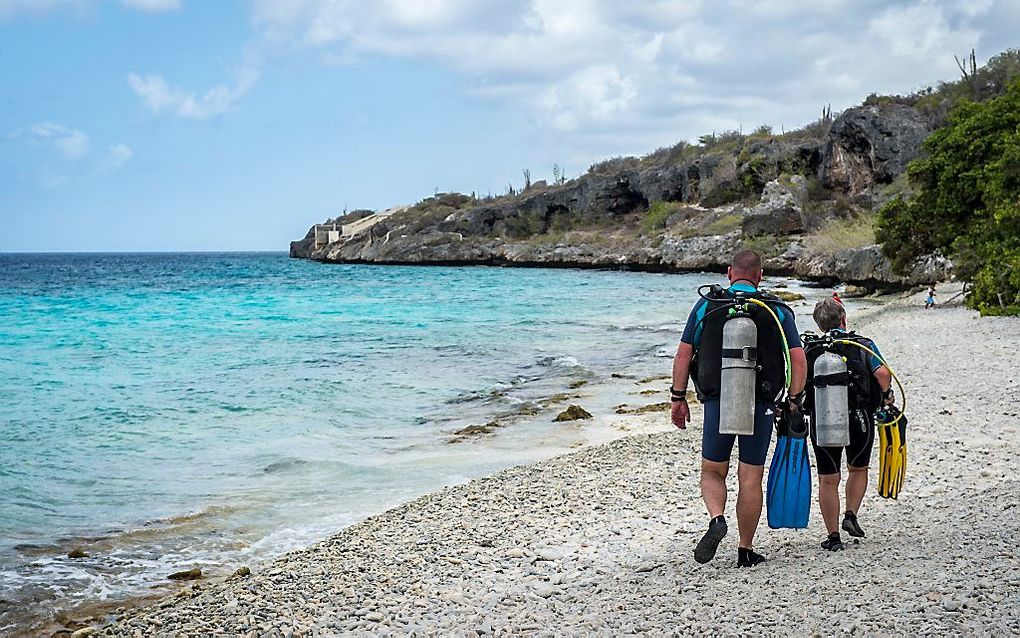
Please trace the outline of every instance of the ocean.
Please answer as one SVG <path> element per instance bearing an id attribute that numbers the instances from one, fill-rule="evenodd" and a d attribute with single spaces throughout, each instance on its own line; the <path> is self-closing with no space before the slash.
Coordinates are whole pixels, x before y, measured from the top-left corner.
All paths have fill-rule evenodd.
<path id="1" fill-rule="evenodd" d="M 593 389 L 618 377 L 668 374 L 673 350 L 698 284 L 721 281 L 719 275 L 679 275 L 581 270 L 323 265 L 276 253 L 168 254 L 0 254 L 0 632 L 85 602 L 120 600 L 166 586 L 168 573 L 196 566 L 216 575 L 305 546 L 367 516 L 431 490 L 562 452 L 597 437 L 584 426 L 553 424 L 551 397 L 583 382 Z M 495 421 L 505 425 L 484 436 L 458 437 L 457 429 Z M 90 556 L 73 560 L 65 555 L 78 546 Z"/>

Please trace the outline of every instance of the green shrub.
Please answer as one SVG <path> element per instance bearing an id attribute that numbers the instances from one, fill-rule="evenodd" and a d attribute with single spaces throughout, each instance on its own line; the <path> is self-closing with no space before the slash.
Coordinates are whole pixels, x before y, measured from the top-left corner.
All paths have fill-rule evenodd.
<path id="1" fill-rule="evenodd" d="M 974 103 L 964 100 L 952 111 L 948 125 L 934 132 L 923 144 L 928 156 L 911 162 L 907 172 L 914 192 L 910 198 L 896 197 L 880 209 L 877 236 L 897 270 L 907 272 L 918 257 L 932 253 L 952 256 L 957 277 L 975 282 L 973 290 L 966 303 L 984 314 L 1017 313 L 1020 302 L 1020 80 L 1016 80 L 1005 93 L 984 103 Z"/>
<path id="2" fill-rule="evenodd" d="M 669 217 L 680 210 L 680 204 L 676 202 L 655 201 L 651 203 L 642 220 L 642 230 L 648 233 L 664 228 Z"/>

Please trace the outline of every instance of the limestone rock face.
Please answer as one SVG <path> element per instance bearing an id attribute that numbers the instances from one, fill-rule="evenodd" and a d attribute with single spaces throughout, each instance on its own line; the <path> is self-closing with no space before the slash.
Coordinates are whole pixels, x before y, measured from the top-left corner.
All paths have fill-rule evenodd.
<path id="1" fill-rule="evenodd" d="M 853 194 L 859 193 L 875 184 L 887 184 L 904 172 L 908 163 L 920 154 L 922 141 L 932 132 L 933 122 L 915 107 L 899 104 L 880 106 L 865 106 L 849 109 L 833 121 L 822 155 L 821 177 L 825 186 Z"/>
<path id="2" fill-rule="evenodd" d="M 784 235 L 802 232 L 805 228 L 804 209 L 808 196 L 807 180 L 801 174 L 771 181 L 764 187 L 760 203 L 750 210 L 745 217 L 742 224 L 743 231 L 747 236 L 767 235 Z"/>
<path id="3" fill-rule="evenodd" d="M 539 180 L 524 192 L 485 200 L 458 194 L 438 194 L 413 206 L 376 213 L 377 219 L 335 242 L 316 245 L 314 230 L 290 245 L 290 256 L 327 262 L 621 268 L 663 271 L 724 271 L 734 251 L 750 245 L 764 252 L 769 273 L 877 287 L 901 287 L 943 278 L 951 265 L 933 258 L 919 265 L 907 276 L 895 274 L 877 246 L 849 248 L 823 254 L 805 239 L 833 219 L 870 212 L 880 200 L 878 186 L 893 181 L 921 151 L 921 143 L 934 127 L 928 116 L 910 106 L 893 104 L 852 108 L 837 117 L 827 132 L 801 136 L 757 135 L 719 141 L 688 154 L 684 148 L 649 159 L 624 158 L 601 163 L 576 179 L 550 185 Z M 327 223 L 349 223 L 373 213 L 357 211 Z M 663 213 L 665 219 L 649 215 L 652 207 Z M 746 203 L 759 191 L 755 205 Z"/>

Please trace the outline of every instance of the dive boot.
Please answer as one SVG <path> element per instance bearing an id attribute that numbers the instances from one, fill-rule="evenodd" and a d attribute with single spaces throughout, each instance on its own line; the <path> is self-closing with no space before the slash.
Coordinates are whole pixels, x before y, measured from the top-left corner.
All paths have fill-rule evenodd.
<path id="1" fill-rule="evenodd" d="M 821 547 L 826 550 L 834 552 L 844 550 L 845 547 L 841 540 L 839 531 L 836 531 L 829 535 L 826 540 L 821 543 Z"/>
<path id="2" fill-rule="evenodd" d="M 848 533 L 851 537 L 861 538 L 865 537 L 865 533 L 859 524 L 856 514 L 848 509 L 845 513 L 842 523 L 842 529 Z"/>
<path id="3" fill-rule="evenodd" d="M 753 551 L 754 549 L 738 547 L 738 567 L 753 567 L 767 561 L 764 556 Z"/>
<path id="4" fill-rule="evenodd" d="M 724 517 L 721 515 L 710 521 L 709 528 L 698 543 L 694 551 L 695 560 L 699 563 L 703 564 L 711 561 L 714 557 L 720 543 L 727 533 L 728 529 Z"/>

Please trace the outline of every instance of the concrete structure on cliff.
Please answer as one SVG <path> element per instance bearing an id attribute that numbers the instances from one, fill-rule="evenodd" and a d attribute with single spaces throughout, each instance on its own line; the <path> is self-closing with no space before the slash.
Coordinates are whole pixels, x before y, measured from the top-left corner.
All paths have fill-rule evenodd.
<path id="1" fill-rule="evenodd" d="M 314 247 L 318 249 L 326 245 L 348 239 L 373 226 L 377 223 L 396 213 L 407 210 L 410 206 L 399 206 L 379 211 L 347 224 L 330 223 L 314 225 Z"/>

